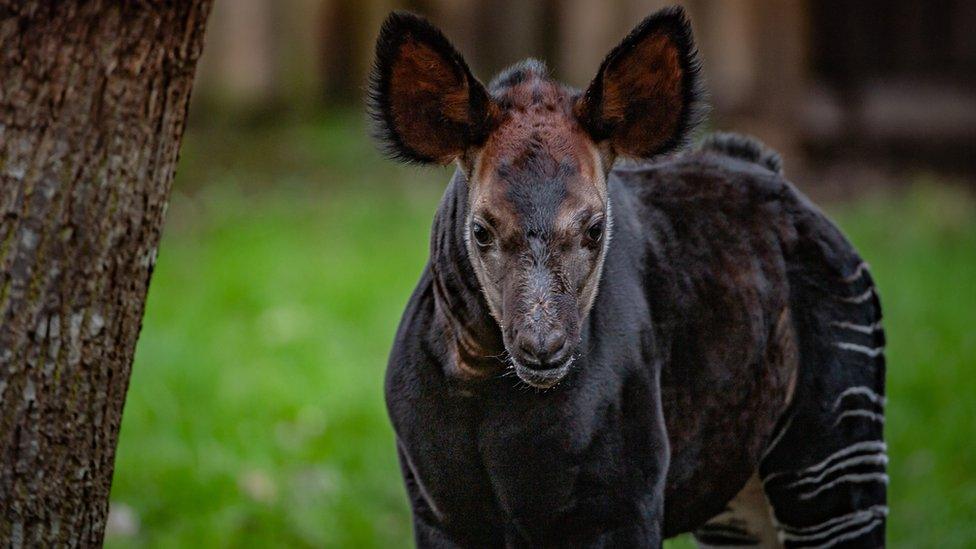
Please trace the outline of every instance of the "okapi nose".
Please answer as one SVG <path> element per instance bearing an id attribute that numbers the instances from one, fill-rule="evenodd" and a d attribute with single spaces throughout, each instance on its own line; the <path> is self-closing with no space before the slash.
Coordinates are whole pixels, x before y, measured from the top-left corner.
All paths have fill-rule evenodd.
<path id="1" fill-rule="evenodd" d="M 543 370 L 559 366 L 563 363 L 565 359 L 567 338 L 565 332 L 559 329 L 553 329 L 540 334 L 532 334 L 529 329 L 517 336 L 517 345 L 525 367 Z"/>

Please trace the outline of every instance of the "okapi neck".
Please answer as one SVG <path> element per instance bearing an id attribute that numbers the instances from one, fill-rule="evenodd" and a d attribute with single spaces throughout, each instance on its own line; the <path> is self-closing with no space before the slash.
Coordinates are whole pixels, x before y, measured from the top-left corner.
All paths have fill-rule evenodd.
<path id="1" fill-rule="evenodd" d="M 467 379 L 481 379 L 493 376 L 506 367 L 504 345 L 500 329 L 491 314 L 470 261 L 464 239 L 464 225 L 467 219 L 467 184 L 459 171 L 452 179 L 443 197 L 434 220 L 431 239 L 431 269 L 437 326 L 442 327 L 455 356 L 448 360 L 449 375 Z"/>

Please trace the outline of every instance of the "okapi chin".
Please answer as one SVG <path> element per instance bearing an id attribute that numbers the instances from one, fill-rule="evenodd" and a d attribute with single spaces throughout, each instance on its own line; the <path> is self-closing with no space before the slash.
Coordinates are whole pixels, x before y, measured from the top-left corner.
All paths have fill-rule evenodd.
<path id="1" fill-rule="evenodd" d="M 669 8 L 647 18 L 606 57 L 587 89 L 581 92 L 554 81 L 538 60 L 518 63 L 484 87 L 443 34 L 420 16 L 392 13 L 380 31 L 369 91 L 370 110 L 379 142 L 392 157 L 415 163 L 457 164 L 434 220 L 429 261 L 404 314 L 387 368 L 386 395 L 419 546 L 659 546 L 663 538 L 690 531 L 706 546 L 883 546 L 886 514 L 883 335 L 878 297 L 866 265 L 836 227 L 784 178 L 778 156 L 754 140 L 731 134 L 712 135 L 694 150 L 685 146 L 703 111 L 698 59 L 687 17 L 680 8 Z"/>

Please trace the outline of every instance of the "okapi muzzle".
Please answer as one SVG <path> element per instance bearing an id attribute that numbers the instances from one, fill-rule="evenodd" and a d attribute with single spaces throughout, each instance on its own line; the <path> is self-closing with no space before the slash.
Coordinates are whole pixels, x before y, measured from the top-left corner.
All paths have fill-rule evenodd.
<path id="1" fill-rule="evenodd" d="M 519 377 L 533 385 L 544 386 L 560 379 L 569 365 L 579 337 L 580 314 L 576 289 L 568 287 L 561 271 L 564 267 L 552 255 L 542 238 L 533 237 L 528 243 L 528 251 L 520 252 L 516 262 L 520 264 L 518 270 L 509 275 L 503 283 L 501 320 L 505 342 Z"/>
<path id="2" fill-rule="evenodd" d="M 506 352 L 518 377 L 533 387 L 548 388 L 562 380 L 571 368 L 580 338 L 580 328 L 596 294 L 608 238 L 609 211 L 603 174 L 593 168 L 596 157 L 587 163 L 574 159 L 556 159 L 530 138 L 519 150 L 520 161 L 514 163 L 506 159 L 490 164 L 482 152 L 481 167 L 469 196 L 468 254 L 491 311 L 501 330 Z M 484 175 L 485 168 L 493 171 L 491 176 Z"/>

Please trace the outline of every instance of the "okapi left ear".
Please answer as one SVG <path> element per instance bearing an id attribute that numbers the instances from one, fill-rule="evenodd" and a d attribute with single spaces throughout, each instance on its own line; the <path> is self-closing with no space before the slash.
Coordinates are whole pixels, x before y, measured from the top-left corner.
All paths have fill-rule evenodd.
<path id="1" fill-rule="evenodd" d="M 464 60 L 441 32 L 424 18 L 405 12 L 392 12 L 384 22 L 377 40 L 375 58 L 369 84 L 368 105 L 374 124 L 374 132 L 381 145 L 391 157 L 411 162 L 446 164 L 464 155 L 467 150 L 482 143 L 489 133 L 495 108 L 484 86 L 473 76 Z"/>
<path id="2" fill-rule="evenodd" d="M 662 10 L 646 18 L 605 58 L 596 76 L 574 107 L 577 118 L 597 143 L 610 143 L 614 154 L 637 158 L 648 158 L 671 151 L 684 144 L 705 112 L 700 80 L 700 63 L 687 16 L 681 7 L 670 7 Z"/>

